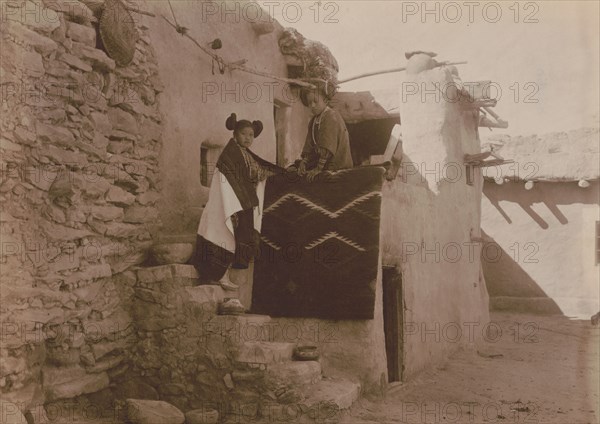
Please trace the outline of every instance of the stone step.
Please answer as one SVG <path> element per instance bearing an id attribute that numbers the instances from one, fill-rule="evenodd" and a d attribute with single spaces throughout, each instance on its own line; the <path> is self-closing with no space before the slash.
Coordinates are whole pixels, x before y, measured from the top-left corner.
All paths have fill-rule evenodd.
<path id="1" fill-rule="evenodd" d="M 217 312 L 219 303 L 223 301 L 225 294 L 224 290 L 220 286 L 214 285 L 201 285 L 197 286 L 184 288 L 187 294 L 187 299 L 183 299 L 187 303 L 193 304 L 194 307 L 200 308 L 201 311 L 212 314 L 216 314 Z"/>
<path id="2" fill-rule="evenodd" d="M 340 423 L 342 418 L 342 411 L 350 408 L 360 395 L 360 384 L 343 379 L 333 379 L 326 378 L 312 385 L 301 388 L 304 399 L 298 402 L 285 404 L 273 403 L 262 404 L 260 408 L 260 417 L 251 423 L 283 422 L 290 423 Z"/>
<path id="3" fill-rule="evenodd" d="M 196 243 L 197 235 L 194 233 L 186 233 L 184 234 L 180 234 L 158 235 L 157 238 L 157 242 L 162 243 Z"/>
<path id="4" fill-rule="evenodd" d="M 186 420 L 183 412 L 173 405 L 165 401 L 146 400 L 138 399 L 126 399 L 127 411 L 127 417 L 128 421 L 136 424 L 149 423 L 174 423 L 182 423 Z"/>
<path id="5" fill-rule="evenodd" d="M 336 406 L 340 410 L 348 409 L 359 398 L 361 390 L 360 383 L 353 382 L 349 380 L 340 378 L 324 378 L 314 385 L 305 389 L 304 393 L 306 397 L 304 404 L 310 408 L 320 403 L 328 403 Z"/>
<path id="6" fill-rule="evenodd" d="M 268 385 L 272 387 L 279 387 L 283 386 L 290 387 L 296 387 L 310 385 L 316 383 L 321 380 L 321 366 L 319 362 L 315 361 L 293 361 L 273 364 L 267 367 L 265 379 Z"/>
<path id="7" fill-rule="evenodd" d="M 264 315 L 244 314 L 242 315 L 217 315 L 211 318 L 205 325 L 207 330 L 214 334 L 218 334 L 223 338 L 228 340 L 234 345 L 238 346 L 246 342 L 268 341 L 272 340 L 269 335 L 273 332 L 270 323 L 271 317 Z M 227 292 L 223 295 L 227 297 Z"/>
<path id="8" fill-rule="evenodd" d="M 259 342 L 243 342 L 235 353 L 234 358 L 237 362 L 249 364 L 274 364 L 292 360 L 293 351 L 295 347 L 295 343 L 271 342 L 257 341 Z"/>
<path id="9" fill-rule="evenodd" d="M 158 285 L 165 284 L 176 283 L 185 286 L 194 286 L 198 284 L 199 278 L 198 272 L 193 265 L 179 264 L 169 264 L 150 267 L 142 267 L 137 270 L 137 274 L 138 286 L 148 288 L 152 288 Z"/>

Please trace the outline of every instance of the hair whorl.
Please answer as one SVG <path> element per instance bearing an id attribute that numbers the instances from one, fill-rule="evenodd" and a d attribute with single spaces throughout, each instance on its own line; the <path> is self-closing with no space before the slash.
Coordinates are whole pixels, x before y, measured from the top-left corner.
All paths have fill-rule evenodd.
<path id="1" fill-rule="evenodd" d="M 227 118 L 226 123 L 226 127 L 227 129 L 232 131 L 236 129 L 237 118 L 235 113 L 233 113 Z"/>
<path id="2" fill-rule="evenodd" d="M 252 126 L 254 131 L 254 136 L 257 137 L 259 136 L 263 129 L 263 125 L 261 121 L 257 120 L 256 120 L 252 122 Z"/>

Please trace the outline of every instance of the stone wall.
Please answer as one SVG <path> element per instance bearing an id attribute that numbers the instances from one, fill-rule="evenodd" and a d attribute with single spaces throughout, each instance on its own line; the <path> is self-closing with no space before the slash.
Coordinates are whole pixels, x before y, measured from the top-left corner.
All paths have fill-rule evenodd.
<path id="1" fill-rule="evenodd" d="M 286 366 L 281 362 L 291 361 L 291 350 L 299 340 L 278 343 L 273 330 L 276 326 L 267 315 L 218 315 L 218 307 L 227 294 L 219 285 L 199 285 L 198 275 L 193 265 L 171 264 L 138 269 L 133 314 L 138 330 L 139 342 L 135 347 L 133 359 L 135 375 L 120 392 L 129 397 L 169 402 L 185 413 L 192 411 L 217 411 L 221 417 L 234 417 L 234 422 L 246 422 L 270 412 L 264 408 L 299 401 L 296 390 L 309 379 L 321 377 L 302 369 L 302 363 L 289 364 L 293 367 L 277 371 L 278 366 Z"/>
<path id="2" fill-rule="evenodd" d="M 154 56 L 145 25 L 137 25 L 140 36 L 132 64 L 121 68 L 97 46 L 97 16 L 80 1 L 18 1 L 1 2 L 2 56 L 0 74 L 2 127 L 1 132 L 2 180 L 0 184 L 2 256 L 0 320 L 2 324 L 0 388 L 4 400 L 15 402 L 24 412 L 36 405 L 98 391 L 114 386 L 129 372 L 131 347 L 136 337 L 129 311 L 136 277 L 130 269 L 145 260 L 147 250 L 159 226 L 156 204 L 160 188 L 158 159 L 162 143 L 161 135 L 162 119 L 158 109 L 161 88 Z"/>
<path id="3" fill-rule="evenodd" d="M 133 306 L 133 314 L 137 324 L 139 339 L 135 352 L 135 367 L 142 383 L 151 387 L 156 391 L 156 397 L 169 402 L 184 411 L 201 408 L 207 400 L 219 400 L 227 391 L 221 374 L 217 370 L 226 368 L 228 364 L 223 343 L 212 353 L 207 347 L 206 323 L 216 315 L 218 302 L 223 300 L 223 290 L 218 286 L 207 285 L 195 287 L 198 282 L 198 276 L 194 266 L 174 264 L 140 269 L 137 273 L 137 283 L 135 288 L 136 300 Z"/>

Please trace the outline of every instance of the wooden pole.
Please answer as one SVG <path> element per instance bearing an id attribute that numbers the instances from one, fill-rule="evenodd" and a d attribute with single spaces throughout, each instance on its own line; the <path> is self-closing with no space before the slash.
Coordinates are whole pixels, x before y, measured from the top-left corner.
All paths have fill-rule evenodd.
<path id="1" fill-rule="evenodd" d="M 340 81 L 339 80 L 338 84 L 346 83 L 347 82 L 371 76 L 379 75 L 383 74 L 401 72 L 406 70 L 406 67 L 401 67 L 399 68 L 395 68 L 386 70 L 378 71 L 371 72 L 357 75 Z M 465 64 L 468 62 L 442 62 L 435 66 L 438 67 L 450 65 L 458 65 Z"/>
<path id="2" fill-rule="evenodd" d="M 281 77 L 279 77 L 260 71 L 242 66 L 233 64 L 226 64 L 226 66 L 233 70 L 237 70 L 261 76 L 279 81 L 285 82 L 289 84 L 292 84 L 307 88 L 313 89 L 316 88 L 314 85 L 297 79 L 293 79 Z"/>
<path id="3" fill-rule="evenodd" d="M 499 121 L 501 119 L 498 114 L 497 114 L 489 107 L 483 107 L 484 110 L 488 113 L 495 119 Z"/>
<path id="4" fill-rule="evenodd" d="M 406 70 L 406 67 L 402 67 L 400 68 L 395 68 L 381 71 L 377 71 L 361 74 L 342 80 L 341 79 L 338 83 L 340 84 L 359 79 L 367 77 L 372 76 L 383 74 L 400 72 Z"/>
<path id="5" fill-rule="evenodd" d="M 146 15 L 152 17 L 156 17 L 156 15 L 150 12 L 142 11 L 142 10 L 126 6 L 125 5 L 125 9 L 131 12 Z"/>

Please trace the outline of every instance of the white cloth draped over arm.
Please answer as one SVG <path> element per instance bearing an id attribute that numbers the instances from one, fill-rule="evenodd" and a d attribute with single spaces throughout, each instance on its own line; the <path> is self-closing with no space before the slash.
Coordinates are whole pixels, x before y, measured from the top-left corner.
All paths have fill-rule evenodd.
<path id="1" fill-rule="evenodd" d="M 218 169 L 215 169 L 210 188 L 208 201 L 201 216 L 197 234 L 209 241 L 231 252 L 235 252 L 235 241 L 231 216 L 242 210 L 240 202 L 231 186 L 224 175 L 220 173 Z M 257 194 L 259 202 L 259 206 L 254 208 L 254 227 L 259 233 L 262 225 L 262 215 L 264 200 L 264 194 L 266 181 L 260 181 L 257 186 Z"/>

